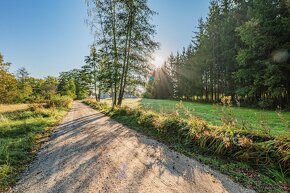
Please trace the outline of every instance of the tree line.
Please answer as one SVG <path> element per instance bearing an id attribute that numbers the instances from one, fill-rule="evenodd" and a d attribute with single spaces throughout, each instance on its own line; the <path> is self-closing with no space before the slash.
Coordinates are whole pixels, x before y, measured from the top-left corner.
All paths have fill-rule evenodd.
<path id="1" fill-rule="evenodd" d="M 218 102 L 224 96 L 230 96 L 238 103 L 243 105 L 258 106 L 263 108 L 290 107 L 290 37 L 289 33 L 290 27 L 290 0 L 213 0 L 210 4 L 208 16 L 204 19 L 199 19 L 197 29 L 188 47 L 175 54 L 171 54 L 163 66 L 154 70 L 146 87 L 145 97 L 165 99 L 171 98 L 175 99 L 194 100 L 212 102 Z"/>
<path id="2" fill-rule="evenodd" d="M 57 77 L 49 76 L 43 79 L 31 77 L 28 71 L 24 68 L 19 68 L 16 73 L 12 73 L 8 70 L 12 63 L 4 62 L 3 54 L 2 56 L 0 52 L 0 104 L 9 103 L 19 103 L 44 102 L 56 96 L 68 96 L 74 99 L 82 99 L 87 97 L 92 94 L 90 90 L 91 83 L 87 74 L 84 70 L 80 69 L 75 69 L 67 72 L 63 72 Z"/>
<path id="3" fill-rule="evenodd" d="M 101 68 L 100 64 L 102 64 L 97 56 L 96 50 L 95 46 L 91 46 L 90 55 L 85 57 L 84 62 L 86 63 L 81 68 L 59 73 L 58 77 L 48 76 L 44 78 L 37 78 L 30 76 L 30 73 L 23 67 L 19 68 L 15 73 L 10 72 L 10 67 L 12 64 L 8 62 L 4 62 L 4 57 L 0 52 L 0 104 L 23 103 L 39 103 L 45 102 L 59 96 L 67 96 L 72 99 L 76 99 L 81 100 L 90 97 L 94 97 L 98 101 L 100 100 L 102 92 L 108 96 L 112 96 L 108 89 L 110 85 L 99 81 L 103 80 L 103 77 L 107 78 L 101 70 L 106 70 Z M 126 91 L 138 96 L 138 91 L 137 91 L 134 83 L 126 86 Z"/>

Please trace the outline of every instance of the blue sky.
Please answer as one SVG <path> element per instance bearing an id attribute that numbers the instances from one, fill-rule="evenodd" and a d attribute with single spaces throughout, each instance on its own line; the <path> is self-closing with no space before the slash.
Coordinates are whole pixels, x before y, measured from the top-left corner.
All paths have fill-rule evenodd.
<path id="1" fill-rule="evenodd" d="M 88 54 L 89 50 L 89 46 L 92 42 L 92 37 L 89 29 L 84 21 L 87 17 L 85 0 L 0 0 L 0 23 L 1 27 L 0 34 L 0 51 L 4 56 L 5 61 L 12 62 L 11 72 L 15 72 L 19 67 L 24 67 L 29 71 L 32 76 L 41 78 L 50 75 L 56 76 L 61 72 L 81 67 L 84 63 L 84 56 Z M 159 13 L 154 17 L 152 22 L 157 26 L 157 34 L 155 38 L 161 45 L 160 49 L 154 54 L 156 64 L 161 65 L 170 53 L 181 49 L 189 44 L 197 23 L 198 18 L 207 16 L 209 0 L 149 0 L 149 4 L 151 8 Z"/>

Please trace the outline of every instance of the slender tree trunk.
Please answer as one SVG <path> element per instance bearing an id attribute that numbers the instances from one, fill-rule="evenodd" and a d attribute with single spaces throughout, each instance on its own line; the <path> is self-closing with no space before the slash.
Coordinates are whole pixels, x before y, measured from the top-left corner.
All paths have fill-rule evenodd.
<path id="1" fill-rule="evenodd" d="M 98 99 L 100 103 L 101 95 L 101 88 L 99 86 Z"/>
<path id="2" fill-rule="evenodd" d="M 206 101 L 210 100 L 209 99 L 208 94 L 208 72 L 206 72 L 206 79 L 205 84 L 206 88 L 205 86 L 205 91 Z"/>
<path id="3" fill-rule="evenodd" d="M 113 84 L 114 86 L 112 95 L 112 107 L 113 109 L 116 104 L 117 94 L 117 85 L 118 67 L 118 52 L 117 48 L 116 31 L 116 21 L 115 2 L 112 2 L 112 0 L 110 1 L 110 5 L 112 14 L 112 27 L 113 43 L 114 59 L 114 63 L 113 80 Z"/>
<path id="4" fill-rule="evenodd" d="M 214 88 L 213 75 L 212 68 L 210 72 L 210 76 L 211 90 L 211 102 L 213 102 L 214 98 Z"/>
<path id="5" fill-rule="evenodd" d="M 286 101 L 286 106 L 289 107 L 290 107 L 290 84 L 288 81 L 287 85 L 288 89 L 287 88 Z"/>
<path id="6" fill-rule="evenodd" d="M 95 82 L 94 84 L 94 90 L 95 94 L 94 92 L 95 96 L 95 99 L 98 103 L 99 100 L 98 99 L 97 90 L 97 86 Z"/>
<path id="7" fill-rule="evenodd" d="M 118 101 L 117 105 L 120 106 L 121 106 L 123 97 L 124 79 L 125 77 L 126 66 L 128 54 L 129 51 L 128 46 L 128 42 L 130 37 L 129 37 L 131 25 L 131 12 L 128 17 L 128 22 L 126 37 L 124 53 L 124 62 L 123 62 L 121 78 L 120 83 L 120 90 L 119 94 Z"/>
<path id="8" fill-rule="evenodd" d="M 123 97 L 124 95 L 125 89 L 127 82 L 128 71 L 130 62 L 130 56 L 131 42 L 132 30 L 134 22 L 134 10 L 130 10 L 131 12 L 129 16 L 128 35 L 128 41 L 127 43 L 128 49 L 126 53 L 126 59 L 125 66 L 125 70 L 123 74 L 124 79 L 122 87 L 120 88 L 120 92 L 119 96 L 118 105 L 121 106 L 122 104 Z"/>

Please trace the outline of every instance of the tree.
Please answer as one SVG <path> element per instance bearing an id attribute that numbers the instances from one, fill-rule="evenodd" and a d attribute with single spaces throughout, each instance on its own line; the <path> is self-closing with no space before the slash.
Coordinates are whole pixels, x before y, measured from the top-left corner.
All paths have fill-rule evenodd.
<path id="1" fill-rule="evenodd" d="M 171 82 L 171 79 L 165 66 L 164 64 L 162 67 L 155 69 L 149 79 L 149 81 L 146 87 L 147 91 L 144 95 L 145 97 L 150 98 L 165 99 L 172 98 L 173 96 L 173 90 Z"/>
<path id="2" fill-rule="evenodd" d="M 112 106 L 121 105 L 125 90 L 128 84 L 139 84 L 143 83 L 148 72 L 148 65 L 147 60 L 158 44 L 152 40 L 155 32 L 154 26 L 150 24 L 151 15 L 156 14 L 147 6 L 147 0 L 89 0 L 88 3 L 89 14 L 91 19 L 90 22 L 91 27 L 94 29 L 95 37 L 97 37 L 96 45 L 106 59 L 107 65 L 106 63 L 107 71 L 106 76 L 110 76 L 110 86 L 112 97 Z"/>
<path id="3" fill-rule="evenodd" d="M 75 69 L 72 70 L 67 72 L 61 72 L 58 78 L 58 85 L 57 89 L 59 94 L 69 96 L 72 98 L 83 99 L 87 97 L 89 93 L 90 88 L 90 84 L 88 79 L 86 76 L 86 75 L 83 70 Z"/>
<path id="4" fill-rule="evenodd" d="M 237 59 L 240 65 L 240 69 L 235 73 L 235 77 L 240 84 L 237 93 L 242 96 L 246 96 L 250 102 L 259 102 L 260 107 L 275 107 L 276 105 L 285 106 L 286 103 L 289 107 L 289 86 L 290 82 L 288 77 L 290 73 L 289 60 L 287 56 L 290 45 L 289 29 L 290 25 L 290 14 L 286 2 L 282 0 L 277 0 L 261 2 L 262 1 L 253 0 L 251 7 L 252 9 L 252 15 L 251 19 L 237 29 L 244 46 L 239 52 Z M 281 59 L 276 60 L 275 57 L 282 54 L 286 55 L 285 59 L 279 60 Z"/>
<path id="5" fill-rule="evenodd" d="M 4 59 L 0 52 L 0 103 L 10 103 L 15 102 L 17 94 L 17 81 L 14 75 L 8 72 L 8 69 L 10 65 L 10 63 L 4 63 Z"/>
<path id="6" fill-rule="evenodd" d="M 50 76 L 49 76 L 45 78 L 43 84 L 41 86 L 41 93 L 44 97 L 46 99 L 52 99 L 50 98 L 57 94 L 57 90 L 58 82 L 57 78 Z"/>
<path id="7" fill-rule="evenodd" d="M 19 102 L 26 102 L 30 100 L 33 92 L 33 88 L 32 88 L 30 80 L 28 71 L 23 67 L 19 69 L 18 68 L 16 75 L 18 84 L 17 82 L 18 93 L 18 98 L 17 96 Z"/>
<path id="8" fill-rule="evenodd" d="M 2 69 L 0 69 L 0 103 L 10 103 L 15 102 L 15 100 L 17 96 L 17 81 L 14 75 L 13 75 L 6 71 Z"/>
<path id="9" fill-rule="evenodd" d="M 98 91 L 98 89 L 100 82 L 100 69 L 98 63 L 99 65 L 99 60 L 98 60 L 96 48 L 93 45 L 91 48 L 90 56 L 86 56 L 85 60 L 86 64 L 86 65 L 82 67 L 84 71 L 82 72 L 86 73 L 86 77 L 88 78 L 89 83 L 93 85 L 93 88 L 96 101 L 99 101 L 100 99 L 100 95 L 101 91 L 100 87 Z"/>

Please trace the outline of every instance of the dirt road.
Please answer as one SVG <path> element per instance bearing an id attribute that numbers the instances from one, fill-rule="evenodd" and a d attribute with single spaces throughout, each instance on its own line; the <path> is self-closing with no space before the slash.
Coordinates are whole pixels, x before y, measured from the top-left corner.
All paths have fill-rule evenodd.
<path id="1" fill-rule="evenodd" d="M 72 109 L 68 114 L 63 121 L 56 129 L 50 140 L 43 145 L 35 160 L 24 174 L 12 192 L 39 193 L 54 193 L 58 192 L 63 193 L 67 192 L 71 193 L 92 192 L 117 192 L 128 193 L 126 192 L 162 193 L 179 192 L 177 193 L 202 192 L 212 192 L 216 193 L 223 192 L 252 192 L 235 183 L 229 178 L 192 159 L 170 150 L 166 146 L 133 131 L 83 104 L 75 101 Z"/>

